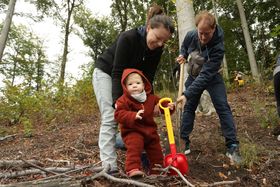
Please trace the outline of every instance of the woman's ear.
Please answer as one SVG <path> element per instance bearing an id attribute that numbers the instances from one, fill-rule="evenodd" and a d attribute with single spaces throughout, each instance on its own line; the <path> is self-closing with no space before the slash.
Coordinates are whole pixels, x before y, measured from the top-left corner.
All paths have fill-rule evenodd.
<path id="1" fill-rule="evenodd" d="M 150 25 L 147 25 L 146 30 L 147 33 L 150 29 Z"/>

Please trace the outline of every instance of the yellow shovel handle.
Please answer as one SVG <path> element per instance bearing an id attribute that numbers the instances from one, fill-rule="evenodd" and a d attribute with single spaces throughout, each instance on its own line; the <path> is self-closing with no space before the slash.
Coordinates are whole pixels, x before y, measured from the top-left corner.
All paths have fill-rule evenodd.
<path id="1" fill-rule="evenodd" d="M 172 103 L 172 99 L 170 98 L 162 98 L 161 100 L 160 98 L 159 104 L 160 108 L 164 110 L 165 117 L 167 128 L 168 137 L 169 141 L 169 144 L 175 144 L 173 131 L 171 121 L 170 113 L 170 109 L 167 107 L 163 107 L 162 104 L 164 102 Z"/>

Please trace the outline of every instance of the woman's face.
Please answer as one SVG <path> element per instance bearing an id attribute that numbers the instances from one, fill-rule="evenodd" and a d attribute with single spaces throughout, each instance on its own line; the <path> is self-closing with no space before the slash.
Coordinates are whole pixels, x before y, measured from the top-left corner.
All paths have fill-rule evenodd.
<path id="1" fill-rule="evenodd" d="M 158 28 L 154 28 L 152 29 L 149 25 L 147 28 L 147 36 L 146 40 L 148 48 L 151 50 L 153 50 L 160 47 L 164 46 L 164 45 L 167 41 L 170 38 L 171 34 L 167 29 L 162 26 Z"/>
<path id="2" fill-rule="evenodd" d="M 201 44 L 204 45 L 205 45 L 212 39 L 215 29 L 212 29 L 209 25 L 207 21 L 203 20 L 201 20 L 198 24 L 197 26 L 198 36 Z"/>

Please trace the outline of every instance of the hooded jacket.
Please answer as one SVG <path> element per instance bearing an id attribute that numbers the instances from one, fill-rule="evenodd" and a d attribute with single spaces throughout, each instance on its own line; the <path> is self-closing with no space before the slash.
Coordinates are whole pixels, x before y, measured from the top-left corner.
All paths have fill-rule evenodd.
<path id="1" fill-rule="evenodd" d="M 152 88 L 151 84 L 141 71 L 134 69 L 125 69 L 122 76 L 121 83 L 123 90 L 123 94 L 116 102 L 115 109 L 116 107 L 115 113 L 115 117 L 116 121 L 120 124 L 122 135 L 131 130 L 133 130 L 133 131 L 137 129 L 141 131 L 144 130 L 143 127 L 151 127 L 156 130 L 157 126 L 157 125 L 154 120 L 153 115 L 154 115 L 153 111 L 159 100 L 159 97 L 155 96 L 156 95 L 151 94 Z M 127 76 L 132 73 L 135 73 L 140 74 L 145 85 L 145 91 L 147 95 L 147 100 L 142 103 L 133 98 L 128 92 L 125 85 L 125 81 L 127 77 Z M 135 119 L 137 112 L 142 109 L 144 109 L 144 113 L 142 115 L 142 119 Z"/>
<path id="2" fill-rule="evenodd" d="M 133 68 L 141 70 L 145 75 L 152 85 L 154 79 L 155 73 L 158 65 L 160 61 L 161 55 L 163 51 L 161 47 L 154 50 L 149 50 L 146 41 L 146 27 L 143 26 L 138 28 L 129 30 L 121 33 L 115 42 L 101 55 L 100 55 L 95 63 L 95 66 L 112 77 L 112 92 L 113 104 L 122 94 L 121 77 L 124 69 L 129 68 Z"/>
<path id="3" fill-rule="evenodd" d="M 215 31 L 211 40 L 205 46 L 201 46 L 200 43 L 197 29 L 194 30 L 187 33 L 181 47 L 181 56 L 182 54 L 186 60 L 190 53 L 194 51 L 200 51 L 202 57 L 204 57 L 205 61 L 200 72 L 193 82 L 184 92 L 185 98 L 190 98 L 194 95 L 201 94 L 203 90 L 205 90 L 208 85 L 212 80 L 219 72 L 220 67 L 223 60 L 225 50 L 224 47 L 224 35 L 223 31 L 221 27 L 217 25 Z"/>

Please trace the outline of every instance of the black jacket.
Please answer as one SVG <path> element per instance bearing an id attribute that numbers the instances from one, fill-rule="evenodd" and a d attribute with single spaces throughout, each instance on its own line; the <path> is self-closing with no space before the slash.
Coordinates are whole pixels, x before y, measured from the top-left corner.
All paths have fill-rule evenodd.
<path id="1" fill-rule="evenodd" d="M 124 69 L 129 68 L 134 68 L 142 71 L 145 76 L 147 77 L 151 84 L 153 84 L 153 82 L 156 70 L 159 63 L 162 52 L 162 48 L 158 48 L 152 51 L 148 49 L 146 42 L 146 27 L 140 27 L 138 28 L 126 31 L 120 34 L 118 38 L 103 54 L 99 56 L 95 64 L 95 67 L 100 69 L 112 77 L 112 90 L 113 104 L 122 94 L 121 80 L 122 74 Z"/>
<path id="2" fill-rule="evenodd" d="M 194 30 L 187 33 L 182 44 L 181 49 L 181 54 L 183 54 L 186 60 L 191 52 L 196 50 L 201 51 L 202 55 L 205 59 L 207 63 L 204 63 L 200 72 L 191 85 L 184 92 L 185 98 L 190 98 L 194 95 L 200 94 L 204 90 L 205 90 L 208 85 L 212 80 L 219 72 L 224 55 L 224 34 L 222 29 L 220 26 L 216 26 L 215 31 L 211 40 L 205 46 L 201 46 L 198 36 L 197 30 Z"/>

